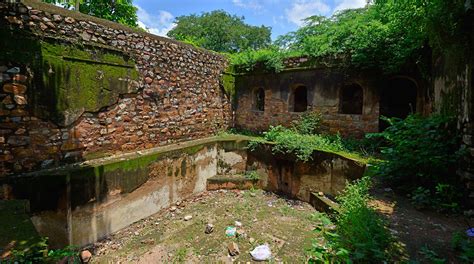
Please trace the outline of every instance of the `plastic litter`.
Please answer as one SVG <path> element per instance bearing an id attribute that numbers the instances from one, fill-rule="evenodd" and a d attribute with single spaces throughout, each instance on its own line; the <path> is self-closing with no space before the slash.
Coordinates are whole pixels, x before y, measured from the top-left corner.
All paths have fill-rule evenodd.
<path id="1" fill-rule="evenodd" d="M 252 257 L 255 261 L 263 261 L 267 260 L 271 258 L 271 252 L 269 246 L 266 244 L 263 245 L 261 245 L 257 246 L 254 250 L 253 249 L 250 253 Z"/>
<path id="2" fill-rule="evenodd" d="M 227 226 L 229 227 L 226 227 L 225 233 L 227 237 L 234 237 L 236 235 L 236 231 L 237 231 L 236 227 L 232 226 Z"/>
<path id="3" fill-rule="evenodd" d="M 470 228 L 466 230 L 466 235 L 469 237 L 474 237 L 474 228 Z"/>

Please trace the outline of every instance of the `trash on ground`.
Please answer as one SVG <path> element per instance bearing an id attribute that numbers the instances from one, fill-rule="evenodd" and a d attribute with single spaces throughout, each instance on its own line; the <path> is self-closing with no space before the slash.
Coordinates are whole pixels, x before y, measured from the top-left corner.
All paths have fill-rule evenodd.
<path id="1" fill-rule="evenodd" d="M 254 260 L 258 261 L 262 261 L 270 259 L 271 255 L 271 252 L 269 246 L 266 244 L 258 246 L 255 249 L 250 252 L 251 255 Z"/>
<path id="2" fill-rule="evenodd" d="M 236 227 L 232 226 L 227 226 L 229 227 L 226 227 L 225 233 L 227 237 L 234 237 L 236 234 Z"/>

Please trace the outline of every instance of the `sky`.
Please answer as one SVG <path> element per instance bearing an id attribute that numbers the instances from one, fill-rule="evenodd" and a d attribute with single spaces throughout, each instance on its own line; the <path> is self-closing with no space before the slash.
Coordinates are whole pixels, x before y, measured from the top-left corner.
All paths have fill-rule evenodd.
<path id="1" fill-rule="evenodd" d="M 245 17 L 245 23 L 257 26 L 263 25 L 272 27 L 272 40 L 278 36 L 297 29 L 302 23 L 302 19 L 314 15 L 320 15 L 329 16 L 339 10 L 362 7 L 366 4 L 366 0 L 134 0 L 133 3 L 137 6 L 138 10 L 137 14 L 140 26 L 148 29 L 151 33 L 162 36 L 166 36 L 166 33 L 174 27 L 175 17 L 192 14 L 199 14 L 213 10 L 222 9 L 231 14 Z"/>

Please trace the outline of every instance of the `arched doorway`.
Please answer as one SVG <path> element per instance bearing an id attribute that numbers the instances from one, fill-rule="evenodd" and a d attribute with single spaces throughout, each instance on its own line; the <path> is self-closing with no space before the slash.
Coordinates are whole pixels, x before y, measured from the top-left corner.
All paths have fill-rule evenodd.
<path id="1" fill-rule="evenodd" d="M 363 90 L 361 86 L 357 84 L 353 83 L 354 84 L 344 85 L 340 90 L 340 102 L 339 113 L 346 114 L 361 115 L 363 108 Z"/>
<path id="2" fill-rule="evenodd" d="M 405 118 L 410 114 L 416 112 L 417 94 L 417 84 L 412 80 L 408 78 L 404 77 L 396 77 L 389 80 L 386 87 L 381 90 L 380 103 L 380 116 L 390 117 Z M 388 127 L 390 125 L 386 122 L 380 119 L 379 127 L 381 131 Z"/>
<path id="3" fill-rule="evenodd" d="M 308 105 L 307 90 L 306 86 L 300 85 L 293 90 L 292 99 L 290 103 L 291 107 L 290 109 L 294 112 L 305 112 L 307 109 Z"/>

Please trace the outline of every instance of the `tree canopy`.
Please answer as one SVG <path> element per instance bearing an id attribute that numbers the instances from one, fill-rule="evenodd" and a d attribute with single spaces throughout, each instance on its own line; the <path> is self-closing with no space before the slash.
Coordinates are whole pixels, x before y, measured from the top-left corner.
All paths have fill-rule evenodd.
<path id="1" fill-rule="evenodd" d="M 132 27 L 138 27 L 138 20 L 136 12 L 137 8 L 133 5 L 132 0 L 43 0 L 44 2 L 57 4 L 62 4 L 66 8 L 70 8 L 75 7 L 76 10 L 78 6 L 81 13 L 82 13 L 101 18 L 116 22 Z"/>
<path id="2" fill-rule="evenodd" d="M 199 15 L 193 14 L 176 17 L 176 27 L 169 31 L 167 35 L 173 39 L 190 42 L 201 47 L 219 52 L 224 52 L 233 53 L 249 49 L 258 49 L 267 47 L 271 42 L 271 27 L 262 26 L 252 26 L 244 23 L 244 17 L 240 17 L 235 15 L 231 15 L 222 10 L 217 10 L 210 12 L 206 12 Z"/>
<path id="3" fill-rule="evenodd" d="M 468 34 L 463 33 L 462 28 L 465 9 L 464 0 L 403 0 L 375 0 L 373 4 L 369 5 L 365 8 L 339 11 L 330 17 L 318 16 L 311 16 L 306 19 L 304 26 L 295 31 L 279 37 L 275 42 L 275 47 L 264 51 L 248 52 L 233 56 L 232 61 L 236 64 L 245 65 L 247 69 L 251 69 L 250 65 L 261 62 L 273 69 L 281 69 L 281 62 L 282 58 L 293 56 L 307 56 L 315 58 L 345 58 L 349 65 L 361 68 L 377 68 L 389 73 L 396 71 L 408 63 L 420 66 L 425 59 L 423 49 L 429 49 L 438 50 L 455 43 L 468 43 L 464 39 Z"/>

